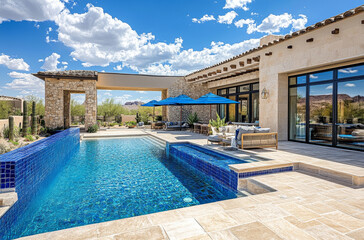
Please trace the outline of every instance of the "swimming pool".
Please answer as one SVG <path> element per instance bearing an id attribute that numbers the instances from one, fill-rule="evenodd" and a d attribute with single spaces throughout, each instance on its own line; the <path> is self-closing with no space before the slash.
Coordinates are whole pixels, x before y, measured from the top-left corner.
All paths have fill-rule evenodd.
<path id="1" fill-rule="evenodd" d="M 11 239 L 34 234 L 124 218 L 190 206 L 235 198 L 237 197 L 237 193 L 222 186 L 211 178 L 185 163 L 171 156 L 166 156 L 165 145 L 151 137 L 134 137 L 132 138 L 122 138 L 87 140 L 81 142 L 79 146 L 75 148 L 65 166 L 45 186 L 38 190 L 36 197 L 31 201 L 26 209 L 11 228 L 6 230 L 5 239 Z"/>

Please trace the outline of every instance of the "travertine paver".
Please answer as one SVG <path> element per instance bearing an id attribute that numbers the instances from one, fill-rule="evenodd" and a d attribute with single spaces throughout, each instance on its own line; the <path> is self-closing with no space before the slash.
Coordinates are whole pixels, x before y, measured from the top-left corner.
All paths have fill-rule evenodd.
<path id="1" fill-rule="evenodd" d="M 364 233 L 364 188 L 352 188 L 333 181 L 297 172 L 285 172 L 258 176 L 251 178 L 278 191 L 223 201 L 163 212 L 103 223 L 85 226 L 32 236 L 24 239 L 143 239 L 235 239 L 363 239 Z M 286 151 L 269 151 L 258 154 L 272 157 L 279 161 L 279 157 L 292 158 L 298 157 L 301 161 L 316 161 L 321 164 L 325 162 L 329 163 L 347 155 L 359 162 L 363 161 L 359 156 L 363 154 L 350 151 L 342 154 L 342 150 L 329 148 L 330 154 L 323 159 L 313 159 L 309 156 L 305 157 L 302 151 L 319 153 L 322 149 L 314 146 L 303 144 L 296 145 L 302 152 L 297 154 Z M 171 141 L 193 141 L 202 145 L 206 143 L 205 139 L 201 139 L 201 135 L 181 132 L 182 133 L 161 133 L 164 137 Z M 364 171 L 356 165 L 344 164 L 348 171 Z M 338 152 L 338 157 L 332 152 Z"/>

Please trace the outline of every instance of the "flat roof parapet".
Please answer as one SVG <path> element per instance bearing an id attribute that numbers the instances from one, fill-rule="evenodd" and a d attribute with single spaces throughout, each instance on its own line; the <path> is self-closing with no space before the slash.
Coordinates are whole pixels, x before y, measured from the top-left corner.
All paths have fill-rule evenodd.
<path id="1" fill-rule="evenodd" d="M 81 70 L 68 70 L 64 71 L 41 71 L 33 75 L 44 80 L 46 79 L 44 78 L 77 78 L 86 79 L 97 80 L 98 73 L 97 71 Z"/>

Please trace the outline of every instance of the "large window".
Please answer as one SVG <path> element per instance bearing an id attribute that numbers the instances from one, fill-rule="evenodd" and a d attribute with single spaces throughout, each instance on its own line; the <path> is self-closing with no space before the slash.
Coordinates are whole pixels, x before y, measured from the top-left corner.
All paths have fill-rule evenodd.
<path id="1" fill-rule="evenodd" d="M 299 141 L 364 150 L 364 64 L 353 66 L 295 76 L 289 78 L 289 140 Z"/>
<path id="2" fill-rule="evenodd" d="M 253 83 L 251 84 L 247 84 L 235 87 L 232 87 L 218 90 L 218 95 L 228 98 L 235 101 L 240 102 L 238 104 L 219 105 L 218 112 L 221 118 L 226 117 L 226 121 L 233 122 L 238 122 L 253 123 L 259 121 L 259 83 Z"/>

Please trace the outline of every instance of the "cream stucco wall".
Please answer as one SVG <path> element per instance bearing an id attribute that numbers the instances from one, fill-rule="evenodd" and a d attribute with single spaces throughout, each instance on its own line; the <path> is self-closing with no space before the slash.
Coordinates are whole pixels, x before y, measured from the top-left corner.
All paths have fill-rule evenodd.
<path id="1" fill-rule="evenodd" d="M 262 99 L 260 94 L 260 125 L 264 127 L 269 127 L 274 131 L 278 131 L 280 140 L 286 140 L 288 136 L 288 77 L 292 75 L 364 62 L 364 25 L 362 22 L 364 19 L 364 11 L 355 15 L 286 40 L 252 52 L 232 60 L 226 61 L 219 65 L 195 73 L 186 77 L 186 81 L 192 84 L 201 83 L 207 83 L 209 88 L 215 89 L 233 85 L 239 85 L 259 79 L 260 87 L 260 92 L 265 88 L 269 91 L 269 95 L 268 99 Z M 333 29 L 339 29 L 339 34 L 332 34 Z M 259 71 L 249 72 L 253 69 L 259 69 Z M 312 42 L 305 40 L 313 38 Z M 291 49 L 286 47 L 292 45 Z"/>
<path id="2" fill-rule="evenodd" d="M 267 100 L 261 99 L 260 110 L 260 124 L 271 128 L 279 132 L 280 139 L 284 140 L 288 138 L 288 76 L 300 73 L 313 71 L 348 65 L 360 62 L 364 62 L 364 26 L 361 22 L 364 16 L 363 13 L 351 17 L 320 28 L 297 37 L 269 47 L 269 51 L 273 52 L 271 56 L 265 56 L 262 52 L 259 70 L 260 88 L 261 90 L 265 88 L 269 90 L 269 97 Z M 340 30 L 339 34 L 330 33 L 337 28 Z M 307 42 L 305 41 L 313 37 L 313 42 Z M 292 49 L 287 48 L 288 45 L 292 45 Z"/>

